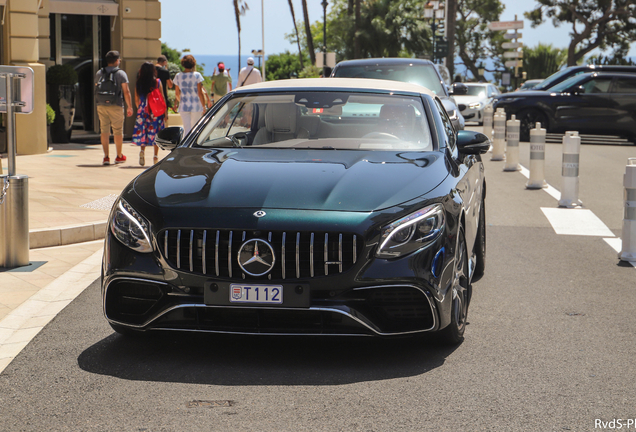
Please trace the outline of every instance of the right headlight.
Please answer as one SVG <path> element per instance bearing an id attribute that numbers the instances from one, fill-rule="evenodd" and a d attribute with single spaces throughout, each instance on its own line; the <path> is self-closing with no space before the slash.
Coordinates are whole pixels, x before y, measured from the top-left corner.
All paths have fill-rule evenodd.
<path id="1" fill-rule="evenodd" d="M 148 253 L 153 251 L 150 239 L 149 222 L 144 218 L 123 199 L 119 199 L 115 205 L 110 223 L 110 229 L 114 236 L 124 245 L 136 251 L 143 253 Z"/>
<path id="2" fill-rule="evenodd" d="M 380 245 L 376 253 L 376 257 L 381 258 L 397 258 L 413 252 L 422 248 L 428 245 L 437 239 L 443 231 L 445 224 L 444 211 L 441 204 L 435 204 L 426 207 L 398 220 L 383 228 L 380 240 Z"/>

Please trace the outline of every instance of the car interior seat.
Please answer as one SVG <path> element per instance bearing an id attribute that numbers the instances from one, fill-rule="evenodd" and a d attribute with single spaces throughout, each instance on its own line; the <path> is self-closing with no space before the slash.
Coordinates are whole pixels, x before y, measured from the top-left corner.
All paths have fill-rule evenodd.
<path id="1" fill-rule="evenodd" d="M 414 107 L 411 105 L 402 105 L 386 104 L 381 107 L 379 117 L 378 132 L 391 134 L 405 140 L 411 140 L 413 135 L 416 117 Z"/>
<path id="2" fill-rule="evenodd" d="M 253 141 L 253 145 L 258 145 L 288 140 L 296 138 L 297 134 L 298 120 L 300 113 L 299 107 L 293 103 L 270 103 L 265 110 L 265 126 L 259 129 Z"/>

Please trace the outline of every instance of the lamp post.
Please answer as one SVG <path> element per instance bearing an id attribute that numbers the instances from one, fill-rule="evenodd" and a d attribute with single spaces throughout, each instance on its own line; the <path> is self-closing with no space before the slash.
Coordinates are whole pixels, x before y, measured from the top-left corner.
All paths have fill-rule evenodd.
<path id="1" fill-rule="evenodd" d="M 257 49 L 251 51 L 251 52 L 254 56 L 258 58 L 259 63 L 258 64 L 259 70 L 261 67 L 261 58 L 263 55 L 263 51 L 261 50 L 255 50 Z"/>
<path id="2" fill-rule="evenodd" d="M 432 19 L 431 29 L 432 31 L 432 41 L 433 51 L 432 58 L 434 63 L 438 62 L 437 61 L 437 39 L 436 35 L 437 25 L 437 19 L 443 20 L 445 17 L 445 4 L 437 0 L 426 2 L 424 10 L 424 17 L 427 18 Z"/>
<path id="3" fill-rule="evenodd" d="M 478 73 L 479 77 L 476 77 L 481 80 L 481 78 L 486 78 L 484 77 L 485 71 L 485 67 L 483 63 L 481 61 L 478 67 Z"/>
<path id="4" fill-rule="evenodd" d="M 327 73 L 327 49 L 326 45 L 327 39 L 326 40 L 327 35 L 326 26 L 326 11 L 328 3 L 327 0 L 323 0 L 321 4 L 323 7 L 323 45 L 322 49 L 323 51 L 323 77 L 326 77 Z"/>

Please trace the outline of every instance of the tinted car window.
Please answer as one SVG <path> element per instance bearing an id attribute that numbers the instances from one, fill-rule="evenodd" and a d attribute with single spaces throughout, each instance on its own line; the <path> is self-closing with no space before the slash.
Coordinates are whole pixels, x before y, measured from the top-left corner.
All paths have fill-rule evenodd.
<path id="1" fill-rule="evenodd" d="M 438 95 L 445 95 L 438 73 L 433 65 L 411 65 L 405 64 L 403 65 L 378 65 L 356 66 L 339 65 L 334 72 L 334 77 L 359 78 L 364 78 L 390 80 L 412 83 L 428 88 L 434 93 Z"/>
<path id="2" fill-rule="evenodd" d="M 475 96 L 485 96 L 486 94 L 486 87 L 484 86 L 467 86 L 468 91 L 466 95 Z"/>
<path id="3" fill-rule="evenodd" d="M 624 78 L 618 78 L 615 82 L 613 93 L 636 93 L 636 79 Z"/>
<path id="4" fill-rule="evenodd" d="M 454 150 L 456 145 L 455 132 L 451 122 L 447 115 L 446 111 L 440 101 L 436 99 L 436 105 L 441 117 L 444 127 L 444 133 L 446 136 L 446 140 L 450 148 Z"/>
<path id="5" fill-rule="evenodd" d="M 582 84 L 585 94 L 608 93 L 611 85 L 612 79 L 610 78 L 595 78 L 590 80 L 583 84 Z"/>

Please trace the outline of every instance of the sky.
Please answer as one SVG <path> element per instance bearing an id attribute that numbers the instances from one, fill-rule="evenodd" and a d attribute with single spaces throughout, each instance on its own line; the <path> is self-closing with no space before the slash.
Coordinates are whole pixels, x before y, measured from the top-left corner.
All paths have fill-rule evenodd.
<path id="1" fill-rule="evenodd" d="M 178 50 L 189 49 L 194 55 L 238 55 L 238 36 L 232 0 L 161 0 L 162 8 L 162 36 L 161 41 Z M 243 55 L 249 55 L 253 49 L 262 49 L 261 3 L 264 5 L 264 30 L 265 36 L 264 45 L 266 55 L 289 51 L 293 52 L 298 49 L 283 37 L 293 32 L 293 22 L 287 0 L 245 0 L 250 8 L 241 19 L 241 42 Z M 558 48 L 566 48 L 570 42 L 569 29 L 563 25 L 555 29 L 551 22 L 547 22 L 536 28 L 532 28 L 529 21 L 525 20 L 522 41 L 526 46 L 534 47 L 539 43 L 550 44 Z M 536 3 L 529 0 L 502 0 L 505 8 L 500 21 L 513 21 L 516 13 L 521 20 L 524 12 L 532 8 Z M 323 10 L 320 0 L 307 0 L 309 19 L 312 22 L 323 19 Z M 297 21 L 303 21 L 301 0 L 292 0 L 294 7 Z M 636 43 L 630 52 L 630 56 L 636 56 Z M 329 0 L 328 12 L 333 2 Z"/>

